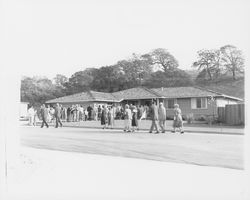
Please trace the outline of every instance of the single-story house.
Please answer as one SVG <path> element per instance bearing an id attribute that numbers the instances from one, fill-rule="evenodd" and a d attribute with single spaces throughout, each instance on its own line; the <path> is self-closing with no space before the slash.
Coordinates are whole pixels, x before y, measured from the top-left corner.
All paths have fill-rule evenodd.
<path id="1" fill-rule="evenodd" d="M 197 87 L 171 87 L 167 88 L 156 88 L 152 90 L 160 94 L 166 98 L 162 99 L 167 110 L 167 115 L 172 117 L 173 113 L 174 104 L 179 104 L 181 110 L 183 115 L 185 116 L 192 113 L 195 118 L 199 117 L 203 115 L 207 116 L 208 115 L 217 115 L 217 107 L 224 107 L 228 104 L 237 104 L 242 102 L 243 100 L 239 98 L 226 95 L 213 91 Z"/>
<path id="2" fill-rule="evenodd" d="M 154 100 L 159 104 L 159 102 L 163 102 L 167 110 L 167 115 L 172 117 L 173 113 L 174 104 L 179 104 L 181 110 L 183 115 L 185 116 L 192 113 L 195 117 L 203 115 L 217 115 L 217 107 L 223 107 L 227 104 L 236 104 L 243 101 L 243 100 L 239 98 L 226 95 L 213 91 L 197 87 L 182 87 L 156 88 L 150 89 L 143 87 L 138 87 L 111 93 L 107 93 L 92 91 L 84 92 L 72 95 L 62 97 L 47 101 L 46 103 L 49 104 L 59 103 L 67 106 L 74 104 L 80 104 L 87 108 L 88 105 L 99 104 L 123 104 L 144 105 L 148 104 Z"/>

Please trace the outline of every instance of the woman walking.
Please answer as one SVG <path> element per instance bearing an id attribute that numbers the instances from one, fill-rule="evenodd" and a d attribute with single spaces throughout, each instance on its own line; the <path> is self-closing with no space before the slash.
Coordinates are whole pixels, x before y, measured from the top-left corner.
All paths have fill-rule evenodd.
<path id="1" fill-rule="evenodd" d="M 111 129 L 113 129 L 114 123 L 114 113 L 115 115 L 113 106 L 111 106 L 108 111 L 108 127 L 109 125 Z"/>
<path id="2" fill-rule="evenodd" d="M 138 131 L 138 121 L 137 117 L 138 115 L 138 111 L 136 107 L 134 106 L 133 105 L 132 116 L 132 132 L 133 132 L 137 129 Z"/>
<path id="3" fill-rule="evenodd" d="M 105 106 L 104 104 L 102 109 L 101 116 L 101 125 L 103 125 L 103 129 L 107 128 L 108 116 L 108 112 L 106 104 Z"/>
<path id="4" fill-rule="evenodd" d="M 131 109 L 129 109 L 129 105 L 127 104 L 125 105 L 124 118 L 124 124 L 125 122 L 124 132 L 131 132 L 131 122 L 132 116 Z"/>
<path id="5" fill-rule="evenodd" d="M 179 128 L 181 134 L 183 134 L 184 133 L 183 128 L 183 123 L 182 118 L 181 109 L 180 109 L 178 104 L 175 104 L 174 107 L 174 116 L 173 127 L 173 131 L 171 131 L 175 133 L 177 127 L 178 128 Z"/>

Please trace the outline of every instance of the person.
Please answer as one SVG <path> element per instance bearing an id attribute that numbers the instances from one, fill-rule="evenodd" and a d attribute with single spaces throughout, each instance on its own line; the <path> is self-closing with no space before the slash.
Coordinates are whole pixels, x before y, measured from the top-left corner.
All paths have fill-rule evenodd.
<path id="1" fill-rule="evenodd" d="M 67 108 L 65 107 L 64 106 L 63 111 L 64 115 L 63 113 L 64 117 L 65 118 L 63 118 L 66 123 L 67 119 Z"/>
<path id="2" fill-rule="evenodd" d="M 87 121 L 88 117 L 88 112 L 86 108 L 84 111 L 84 121 Z"/>
<path id="3" fill-rule="evenodd" d="M 101 105 L 99 105 L 98 108 L 98 122 L 101 118 L 101 116 L 102 110 Z"/>
<path id="4" fill-rule="evenodd" d="M 103 129 L 107 128 L 108 113 L 106 112 L 108 112 L 107 107 L 107 105 L 103 105 L 101 116 L 101 125 L 103 125 Z"/>
<path id="5" fill-rule="evenodd" d="M 173 131 L 171 132 L 175 133 L 177 127 L 178 128 L 179 128 L 181 134 L 183 134 L 184 133 L 183 128 L 183 123 L 182 118 L 181 109 L 180 109 L 178 104 L 175 104 L 174 107 L 174 116 L 173 127 Z"/>
<path id="6" fill-rule="evenodd" d="M 132 132 L 133 132 L 137 129 L 138 131 L 138 117 L 137 119 L 138 115 L 138 111 L 136 107 L 137 106 L 134 106 L 132 112 Z"/>
<path id="7" fill-rule="evenodd" d="M 29 124 L 30 126 L 34 125 L 34 121 L 35 111 L 32 105 L 28 110 Z"/>
<path id="8" fill-rule="evenodd" d="M 93 108 L 89 105 L 87 108 L 88 114 L 88 120 L 91 120 L 92 112 Z"/>
<path id="9" fill-rule="evenodd" d="M 84 109 L 82 105 L 80 105 L 79 112 L 79 120 L 82 121 L 83 121 L 84 115 Z"/>
<path id="10" fill-rule="evenodd" d="M 41 112 L 42 123 L 41 128 L 43 128 L 44 124 L 47 126 L 48 129 L 49 127 L 46 121 L 47 121 L 48 113 L 48 109 L 44 106 L 46 105 L 42 104 L 40 112 Z"/>
<path id="11" fill-rule="evenodd" d="M 67 122 L 70 122 L 71 108 L 72 107 L 68 107 L 67 110 Z"/>
<path id="12" fill-rule="evenodd" d="M 149 108 L 147 104 L 145 106 L 144 104 L 145 117 L 145 119 L 148 119 L 149 112 Z"/>
<path id="13" fill-rule="evenodd" d="M 33 125 L 36 126 L 37 122 L 38 114 L 37 115 L 37 110 L 35 108 L 34 113 Z"/>
<path id="14" fill-rule="evenodd" d="M 55 115 L 55 109 L 53 107 L 49 107 L 48 111 L 49 115 L 48 113 L 49 118 L 49 122 L 55 123 L 54 122 L 55 118 L 54 113 Z"/>
<path id="15" fill-rule="evenodd" d="M 110 128 L 113 129 L 114 123 L 114 113 L 115 115 L 114 111 L 114 107 L 112 105 L 109 109 L 108 114 L 108 126 L 112 127 Z"/>
<path id="16" fill-rule="evenodd" d="M 138 119 L 140 119 L 141 118 L 143 113 L 143 108 L 141 104 L 138 108 L 137 106 L 138 114 Z"/>
<path id="17" fill-rule="evenodd" d="M 128 104 L 125 105 L 124 118 L 124 124 L 125 122 L 124 132 L 131 132 L 131 122 L 132 116 L 131 109 L 130 109 Z"/>
<path id="18" fill-rule="evenodd" d="M 55 109 L 55 113 L 54 114 L 56 122 L 56 124 L 55 128 L 58 128 L 58 122 L 62 128 L 62 123 L 60 117 L 61 119 L 61 109 L 59 103 L 57 103 Z"/>
<path id="19" fill-rule="evenodd" d="M 93 111 L 93 117 L 94 121 L 97 121 L 98 119 L 98 108 L 96 104 L 94 104 Z"/>
<path id="20" fill-rule="evenodd" d="M 47 108 L 46 108 L 48 112 L 47 114 L 47 118 L 46 118 L 48 123 L 50 123 L 52 121 L 52 117 L 50 111 L 51 113 L 50 109 L 51 111 L 50 105 L 47 105 Z"/>
<path id="21" fill-rule="evenodd" d="M 80 113 L 79 115 L 80 111 L 80 107 L 77 103 L 76 105 L 76 122 L 80 121 L 79 120 L 79 119 Z"/>
<path id="22" fill-rule="evenodd" d="M 165 129 L 166 115 L 166 110 L 162 102 L 160 102 L 159 107 L 158 113 L 159 115 L 159 125 L 161 129 L 162 133 L 165 133 Z"/>
<path id="23" fill-rule="evenodd" d="M 158 124 L 157 125 L 158 121 L 158 110 L 157 106 L 156 106 L 154 101 L 153 101 L 151 106 L 149 110 L 150 115 L 152 123 L 151 122 L 151 127 L 149 133 L 153 133 L 151 132 L 155 129 L 154 128 L 156 129 L 156 134 L 158 134 L 159 133 Z"/>
<path id="24" fill-rule="evenodd" d="M 72 107 L 73 111 L 73 122 L 76 122 L 77 120 L 77 105 L 73 105 L 73 109 Z"/>

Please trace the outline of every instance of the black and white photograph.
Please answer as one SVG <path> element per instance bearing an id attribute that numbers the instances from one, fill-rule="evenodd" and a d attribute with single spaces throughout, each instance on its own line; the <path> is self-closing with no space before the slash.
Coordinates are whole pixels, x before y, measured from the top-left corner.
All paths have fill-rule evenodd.
<path id="1" fill-rule="evenodd" d="M 250 0 L 126 0 L 1 0 L 0 5 L 1 42 L 0 77 L 1 82 L 0 143 L 0 199 L 7 200 L 139 200 L 250 200 L 249 147 L 250 143 L 248 133 L 248 89 L 250 42 Z"/>

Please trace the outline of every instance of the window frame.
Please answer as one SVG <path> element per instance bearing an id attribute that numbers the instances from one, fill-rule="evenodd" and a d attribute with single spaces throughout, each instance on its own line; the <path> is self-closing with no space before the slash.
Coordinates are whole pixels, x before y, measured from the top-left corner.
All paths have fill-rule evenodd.
<path id="1" fill-rule="evenodd" d="M 191 98 L 191 109 L 195 109 L 196 110 L 198 109 L 203 110 L 201 109 L 205 110 L 203 109 L 208 109 L 208 102 L 207 97 L 194 97 L 196 98 Z M 199 109 L 197 106 L 197 100 L 200 99 L 201 99 L 201 103 L 201 107 Z M 203 101 L 202 103 L 203 99 L 205 102 L 205 106 L 206 107 L 202 107 L 202 106 L 204 103 Z"/>
<path id="2" fill-rule="evenodd" d="M 178 103 L 177 102 L 177 99 L 175 98 L 168 98 L 170 99 L 166 99 L 166 105 L 165 105 L 167 110 L 174 110 L 174 106 L 173 108 L 170 108 L 168 107 L 169 103 L 168 101 L 170 100 L 174 100 L 174 104 Z"/>

